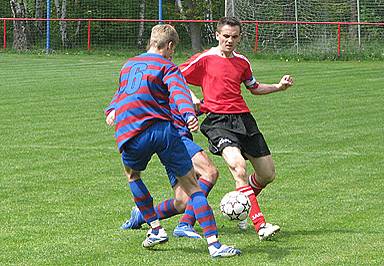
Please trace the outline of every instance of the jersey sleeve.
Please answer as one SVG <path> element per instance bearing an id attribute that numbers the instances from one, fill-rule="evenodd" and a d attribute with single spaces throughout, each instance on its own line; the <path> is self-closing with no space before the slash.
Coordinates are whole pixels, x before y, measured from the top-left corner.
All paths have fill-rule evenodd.
<path id="1" fill-rule="evenodd" d="M 247 89 L 256 89 L 259 85 L 257 84 L 259 84 L 256 79 L 253 75 L 252 70 L 250 64 L 248 64 L 248 65 L 245 69 L 243 76 L 243 82 Z"/>
<path id="2" fill-rule="evenodd" d="M 190 92 L 185 80 L 179 68 L 174 65 L 167 70 L 163 79 L 164 83 L 168 88 L 170 96 L 174 102 L 179 112 L 182 116 L 184 121 L 186 122 L 190 116 L 196 116 Z"/>
<path id="3" fill-rule="evenodd" d="M 104 109 L 104 112 L 105 116 L 109 116 L 107 115 L 112 111 L 116 109 L 115 105 L 117 100 L 119 89 L 117 89 L 111 101 L 108 106 Z"/>
<path id="4" fill-rule="evenodd" d="M 118 98 L 120 90 L 120 85 L 116 90 L 112 98 L 112 99 L 109 104 L 104 110 L 104 111 L 105 116 L 109 116 L 108 115 L 111 111 L 116 110 L 116 105 Z M 121 84 L 121 80 L 123 68 L 120 72 L 119 80 L 119 84 Z"/>
<path id="5" fill-rule="evenodd" d="M 198 53 L 193 56 L 179 66 L 183 75 L 185 78 L 188 84 L 196 85 L 197 86 L 201 86 L 202 84 L 203 63 L 203 59 L 200 57 L 201 53 Z"/>

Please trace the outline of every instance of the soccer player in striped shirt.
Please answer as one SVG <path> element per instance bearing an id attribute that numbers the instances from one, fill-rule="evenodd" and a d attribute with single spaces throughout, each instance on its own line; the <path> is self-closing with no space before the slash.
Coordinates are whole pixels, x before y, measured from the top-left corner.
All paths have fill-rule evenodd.
<path id="1" fill-rule="evenodd" d="M 153 200 L 150 193 L 141 178 L 141 172 L 145 169 L 153 154 L 157 154 L 161 162 L 168 171 L 172 171 L 175 175 L 179 184 L 191 200 L 196 218 L 203 230 L 204 235 L 207 240 L 209 253 L 213 257 L 226 257 L 240 254 L 240 250 L 221 244 L 218 240 L 217 227 L 212 210 L 209 205 L 195 178 L 195 174 L 190 157 L 173 122 L 169 103 L 172 98 L 179 113 L 191 132 L 197 131 L 199 127 L 189 90 L 178 67 L 170 61 L 179 38 L 175 29 L 171 25 L 163 24 L 152 27 L 152 29 L 148 51 L 127 61 L 120 72 L 119 87 L 106 111 L 108 124 L 115 124 L 115 136 L 118 148 L 121 153 L 123 165 L 135 203 L 146 221 L 150 226 L 146 239 L 142 242 L 143 247 L 148 248 L 168 241 L 168 236 L 161 224 L 153 206 Z"/>
<path id="2" fill-rule="evenodd" d="M 275 177 L 275 167 L 267 144 L 241 94 L 241 84 L 244 83 L 247 89 L 254 95 L 262 95 L 285 90 L 294 83 L 290 75 L 283 76 L 278 84 L 264 84 L 257 82 L 252 72 L 249 60 L 244 56 L 235 51 L 241 37 L 241 24 L 236 18 L 224 17 L 219 20 L 216 31 L 216 38 L 219 42 L 218 46 L 193 56 L 180 66 L 182 72 L 188 83 L 201 87 L 203 92 L 204 104 L 202 105 L 208 114 L 201 125 L 201 131 L 209 140 L 211 152 L 217 155 L 221 155 L 227 164 L 236 182 L 236 189 L 246 194 L 251 203 L 250 217 L 261 241 L 267 239 L 280 230 L 279 226 L 267 223 L 261 211 L 256 197 Z M 254 171 L 249 177 L 246 172 L 246 160 L 249 160 L 253 167 Z M 240 222 L 239 227 L 246 227 L 246 223 Z"/>
<path id="3" fill-rule="evenodd" d="M 197 144 L 193 141 L 193 137 L 181 115 L 178 110 L 173 98 L 171 98 L 170 103 L 171 111 L 175 126 L 177 129 L 185 146 L 192 161 L 193 166 L 198 177 L 198 184 L 203 192 L 207 197 L 218 178 L 218 173 L 217 169 L 204 150 Z M 179 224 L 174 230 L 173 235 L 177 237 L 186 237 L 198 239 L 202 238 L 194 228 L 196 218 L 194 214 L 193 206 L 189 198 L 181 188 L 177 181 L 175 174 L 167 169 L 168 176 L 176 196 L 175 198 L 167 199 L 155 206 L 155 210 L 160 220 L 169 218 L 175 215 L 185 212 Z M 121 229 L 125 230 L 140 229 L 146 222 L 137 207 L 132 209 L 130 218 L 122 224 Z"/>

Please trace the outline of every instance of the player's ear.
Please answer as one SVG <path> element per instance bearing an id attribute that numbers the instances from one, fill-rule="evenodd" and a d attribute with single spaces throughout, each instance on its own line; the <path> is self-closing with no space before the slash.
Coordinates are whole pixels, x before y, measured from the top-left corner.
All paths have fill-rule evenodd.
<path id="1" fill-rule="evenodd" d="M 168 50 L 173 50 L 177 47 L 174 46 L 176 46 L 174 42 L 172 41 L 171 40 L 168 44 L 168 48 L 167 46 Z"/>
<path id="2" fill-rule="evenodd" d="M 216 40 L 219 41 L 219 37 L 220 33 L 216 31 L 215 34 Z"/>

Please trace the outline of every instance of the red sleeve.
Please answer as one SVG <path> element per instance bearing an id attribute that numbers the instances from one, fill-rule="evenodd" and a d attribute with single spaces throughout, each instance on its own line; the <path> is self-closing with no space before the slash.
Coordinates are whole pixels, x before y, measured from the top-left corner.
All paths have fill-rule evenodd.
<path id="1" fill-rule="evenodd" d="M 250 64 L 248 62 L 244 61 L 243 60 L 243 64 L 245 64 L 245 66 L 243 75 L 242 80 L 243 82 L 247 80 L 250 80 L 253 76 L 252 70 Z"/>
<path id="2" fill-rule="evenodd" d="M 203 59 L 204 58 L 200 57 L 201 53 L 197 53 L 191 57 L 185 62 L 183 63 L 179 66 L 183 75 L 188 83 L 193 85 L 200 86 L 201 86 L 202 82 L 203 64 Z"/>

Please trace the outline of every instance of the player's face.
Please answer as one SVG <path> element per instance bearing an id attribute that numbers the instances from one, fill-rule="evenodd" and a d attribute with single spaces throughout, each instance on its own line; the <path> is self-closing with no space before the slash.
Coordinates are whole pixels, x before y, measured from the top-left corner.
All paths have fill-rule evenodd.
<path id="1" fill-rule="evenodd" d="M 219 42 L 219 48 L 222 53 L 227 57 L 232 55 L 232 53 L 236 48 L 240 40 L 240 26 L 235 26 L 225 25 L 221 28 L 220 32 L 216 32 L 216 38 Z"/>

